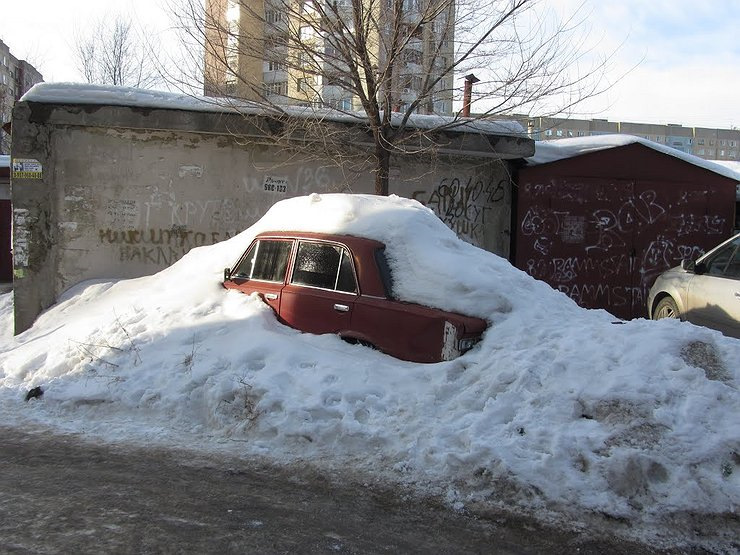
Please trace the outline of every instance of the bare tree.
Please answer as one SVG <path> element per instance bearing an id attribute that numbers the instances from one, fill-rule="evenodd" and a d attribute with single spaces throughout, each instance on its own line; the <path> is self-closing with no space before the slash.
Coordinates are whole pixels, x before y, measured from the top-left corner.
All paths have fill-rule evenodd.
<path id="1" fill-rule="evenodd" d="M 86 81 L 90 83 L 145 88 L 151 87 L 160 81 L 160 76 L 151 52 L 150 37 L 145 38 L 137 34 L 132 21 L 119 14 L 112 19 L 102 19 L 86 35 L 77 35 L 75 41 L 75 51 L 78 68 Z"/>
<path id="2" fill-rule="evenodd" d="M 308 109 L 321 119 L 331 107 L 365 123 L 373 139 L 371 161 L 377 194 L 388 194 L 389 168 L 392 154 L 432 151 L 445 130 L 514 112 L 562 113 L 600 92 L 609 58 L 594 59 L 580 50 L 582 23 L 574 17 L 557 22 L 536 9 L 543 4 L 537 0 L 381 0 L 205 0 L 172 0 L 179 26 L 190 44 L 188 51 L 202 57 L 197 65 L 207 95 L 242 98 L 258 104 L 279 121 L 278 137 L 295 136 L 297 129 L 315 126 L 317 118 L 305 118 Z M 336 150 L 351 148 L 345 140 L 338 144 L 318 131 L 302 134 L 316 140 L 308 147 L 315 152 L 318 145 Z M 462 76 L 474 72 L 467 80 L 476 83 L 475 94 L 463 98 Z M 417 118 L 416 114 L 451 115 L 447 118 Z M 297 104 L 307 106 L 303 113 L 287 106 Z M 467 110 L 472 103 L 474 116 Z"/>

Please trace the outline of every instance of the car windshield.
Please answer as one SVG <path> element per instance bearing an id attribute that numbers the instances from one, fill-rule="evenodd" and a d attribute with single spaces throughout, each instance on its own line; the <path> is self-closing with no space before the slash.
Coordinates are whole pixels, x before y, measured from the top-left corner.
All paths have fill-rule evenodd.
<path id="1" fill-rule="evenodd" d="M 275 282 L 280 282 L 284 280 L 289 258 L 292 242 L 281 240 L 260 240 L 253 245 L 239 263 L 232 276 L 239 279 L 250 279 Z"/>

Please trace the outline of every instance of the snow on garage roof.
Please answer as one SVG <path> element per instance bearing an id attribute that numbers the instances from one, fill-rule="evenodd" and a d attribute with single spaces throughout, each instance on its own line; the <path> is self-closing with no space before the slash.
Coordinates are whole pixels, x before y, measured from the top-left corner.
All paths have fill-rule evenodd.
<path id="1" fill-rule="evenodd" d="M 538 165 L 566 159 L 593 152 L 639 143 L 659 152 L 675 157 L 723 176 L 740 182 L 740 167 L 733 167 L 704 159 L 640 137 L 621 134 L 607 134 L 594 136 L 569 138 L 546 141 L 535 141 L 535 155 L 526 160 L 531 165 Z"/>
<path id="2" fill-rule="evenodd" d="M 270 110 L 256 103 L 234 98 L 207 97 L 178 93 L 104 85 L 97 85 L 78 83 L 40 83 L 33 86 L 20 100 L 24 101 L 55 104 L 111 105 L 143 108 L 166 109 L 213 112 L 219 113 L 234 112 L 253 115 L 268 114 Z M 515 135 L 525 137 L 527 133 L 518 121 L 487 121 L 465 120 L 458 117 L 448 116 L 413 114 L 408 123 L 409 128 L 428 129 L 443 127 L 453 131 L 468 132 L 498 135 Z M 358 124 L 367 121 L 364 112 L 348 112 L 331 109 L 306 108 L 297 106 L 283 106 L 283 110 L 290 115 L 320 118 L 329 121 Z M 393 113 L 392 118 L 394 124 L 399 124 L 404 114 Z"/>

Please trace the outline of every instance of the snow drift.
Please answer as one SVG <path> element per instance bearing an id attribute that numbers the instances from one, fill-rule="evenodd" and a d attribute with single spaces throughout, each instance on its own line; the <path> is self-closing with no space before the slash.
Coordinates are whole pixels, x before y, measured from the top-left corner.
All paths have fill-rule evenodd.
<path id="1" fill-rule="evenodd" d="M 674 321 L 619 321 L 606 312 L 583 310 L 563 294 L 517 270 L 505 260 L 459 240 L 430 210 L 411 200 L 358 195 L 313 195 L 279 202 L 255 226 L 219 245 L 195 249 L 173 266 L 153 276 L 115 282 L 83 283 L 69 291 L 27 331 L 16 337 L 10 336 L 11 295 L 0 296 L 0 310 L 6 330 L 0 341 L 0 411 L 6 422 L 32 418 L 62 428 L 119 438 L 155 441 L 185 433 L 190 444 L 207 448 L 212 440 L 239 439 L 231 445 L 247 456 L 265 456 L 281 464 L 304 460 L 328 469 L 348 468 L 379 480 L 407 484 L 421 492 L 443 493 L 457 507 L 475 502 L 532 511 L 592 511 L 644 523 L 672 513 L 733 514 L 740 501 L 740 396 L 738 392 L 740 342 L 713 331 Z M 308 230 L 364 236 L 385 242 L 399 298 L 485 318 L 492 323 L 478 347 L 455 361 L 426 365 L 400 361 L 333 336 L 312 336 L 281 326 L 260 299 L 221 288 L 222 269 L 232 264 L 256 234 L 265 230 Z M 25 405 L 24 394 L 34 386 L 43 386 L 44 396 Z"/>

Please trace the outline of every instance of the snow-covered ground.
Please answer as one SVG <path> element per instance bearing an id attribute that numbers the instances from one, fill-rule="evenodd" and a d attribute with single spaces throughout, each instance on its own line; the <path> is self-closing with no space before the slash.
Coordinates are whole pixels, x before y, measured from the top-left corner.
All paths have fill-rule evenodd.
<path id="1" fill-rule="evenodd" d="M 0 295 L 0 419 L 21 426 L 33 422 L 116 441 L 183 442 L 196 449 L 227 449 L 282 464 L 308 463 L 332 472 L 346 469 L 371 481 L 405 485 L 418 493 L 443 496 L 453 507 L 505 507 L 546 517 L 583 518 L 591 513 L 627 523 L 632 536 L 655 540 L 666 535 L 667 523 L 687 514 L 696 519 L 735 518 L 740 499 L 740 341 L 676 320 L 619 322 L 607 312 L 582 310 L 571 299 L 512 267 L 507 261 L 459 240 L 432 212 L 412 200 L 356 195 L 314 195 L 279 202 L 258 224 L 226 242 L 194 250 L 173 266 L 153 276 L 115 282 L 82 283 L 69 291 L 25 333 L 12 337 L 12 294 Z M 257 232 L 268 229 L 314 230 L 367 236 L 385 242 L 400 298 L 486 318 L 492 323 L 480 345 L 456 361 L 428 365 L 405 362 L 331 336 L 313 336 L 282 326 L 259 299 L 221 288 L 222 269 L 231 265 Z M 672 536 L 667 541 L 695 541 L 719 551 L 738 541 L 737 530 L 727 529 L 711 537 Z M 44 397 L 24 402 L 27 391 L 41 385 Z"/>

